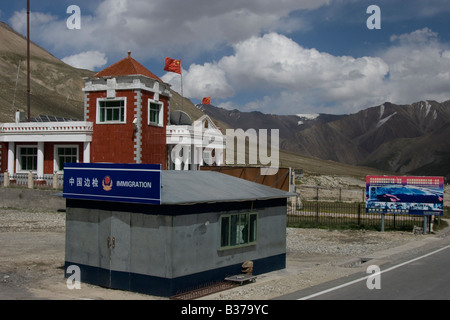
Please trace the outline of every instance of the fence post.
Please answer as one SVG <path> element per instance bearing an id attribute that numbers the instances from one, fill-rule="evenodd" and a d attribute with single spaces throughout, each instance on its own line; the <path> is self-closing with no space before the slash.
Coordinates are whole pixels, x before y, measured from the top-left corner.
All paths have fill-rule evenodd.
<path id="1" fill-rule="evenodd" d="M 357 222 L 358 220 L 358 225 L 359 227 L 361 223 L 360 219 L 361 221 L 361 215 L 362 207 L 361 209 L 362 205 L 360 202 L 358 205 L 358 215 Z"/>
<path id="2" fill-rule="evenodd" d="M 53 176 L 53 189 L 58 189 L 58 174 L 56 171 Z"/>
<path id="3" fill-rule="evenodd" d="M 7 170 L 4 174 L 4 187 L 9 187 L 10 183 L 9 178 L 9 173 Z"/>
<path id="4" fill-rule="evenodd" d="M 32 171 L 29 171 L 28 176 L 28 188 L 31 189 L 33 188 L 33 175 Z"/>
<path id="5" fill-rule="evenodd" d="M 320 222 L 319 221 L 319 201 L 316 201 L 316 223 Z"/>

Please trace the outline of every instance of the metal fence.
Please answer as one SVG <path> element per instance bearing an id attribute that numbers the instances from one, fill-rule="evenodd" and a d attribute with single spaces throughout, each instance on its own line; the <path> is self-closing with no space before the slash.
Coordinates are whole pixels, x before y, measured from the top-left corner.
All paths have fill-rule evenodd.
<path id="1" fill-rule="evenodd" d="M 333 187 L 314 186 L 308 185 L 296 185 L 296 190 L 301 196 L 301 200 L 327 201 L 336 201 L 340 202 L 342 201 L 361 202 L 365 202 L 366 192 L 365 187 Z"/>
<path id="2" fill-rule="evenodd" d="M 309 201 L 304 201 L 300 204 L 294 205 L 289 204 L 287 211 L 287 223 L 288 227 L 337 227 L 341 226 L 346 228 L 373 229 L 381 230 L 382 218 L 381 214 L 374 214 L 366 213 L 365 203 L 359 202 L 331 202 Z M 384 221 L 384 230 L 413 230 L 414 226 L 422 228 L 424 223 L 424 217 L 411 215 L 385 214 Z M 429 225 L 426 227 L 429 229 Z"/>

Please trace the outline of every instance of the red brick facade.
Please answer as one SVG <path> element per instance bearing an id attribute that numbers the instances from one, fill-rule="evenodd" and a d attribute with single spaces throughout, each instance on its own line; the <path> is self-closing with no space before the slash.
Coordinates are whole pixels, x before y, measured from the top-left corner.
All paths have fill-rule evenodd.
<path id="1" fill-rule="evenodd" d="M 162 96 L 159 97 L 159 101 L 163 103 L 164 106 L 162 112 L 164 112 L 163 119 L 164 123 L 163 127 L 154 126 L 148 124 L 148 101 L 149 99 L 153 100 L 153 93 L 147 92 L 143 92 L 142 97 L 143 110 L 142 115 L 142 163 L 157 164 L 161 164 L 163 170 L 167 170 L 167 156 L 166 133 L 166 129 L 169 119 L 169 98 Z"/>
<path id="2" fill-rule="evenodd" d="M 89 100 L 88 106 L 89 110 L 89 118 L 85 120 L 93 122 L 93 134 L 91 146 L 91 162 L 133 163 L 134 127 L 132 123 L 134 115 L 133 114 L 134 92 L 118 92 L 117 97 L 126 97 L 126 115 L 127 123 L 121 124 L 105 124 L 97 123 L 97 99 L 102 98 L 106 98 L 106 91 L 104 92 L 92 92 L 88 94 Z"/>
<path id="3" fill-rule="evenodd" d="M 164 126 L 154 126 L 148 124 L 148 103 L 149 99 L 153 100 L 154 93 L 141 90 L 130 90 L 128 91 L 118 91 L 116 95 L 116 99 L 125 97 L 125 116 L 126 122 L 113 124 L 99 123 L 97 117 L 98 99 L 106 99 L 106 91 L 94 92 L 88 93 L 87 113 L 88 115 L 87 121 L 93 122 L 93 133 L 91 147 L 91 162 L 135 163 L 161 164 L 164 171 L 166 168 L 166 159 L 167 155 L 166 138 L 166 127 L 168 123 L 168 117 L 164 116 Z M 135 131 L 139 124 L 132 123 L 137 116 L 135 111 L 139 93 L 141 93 L 141 132 Z M 140 153 L 140 161 L 136 160 L 137 154 L 136 148 L 138 141 L 137 136 L 141 134 L 141 139 L 142 143 Z M 161 96 L 160 102 L 164 104 L 163 112 L 167 114 L 169 98 Z"/>
<path id="4" fill-rule="evenodd" d="M 85 120 L 93 123 L 93 132 L 90 157 L 90 162 L 137 163 L 161 164 L 163 170 L 167 169 L 166 129 L 169 119 L 169 105 L 170 95 L 169 86 L 162 81 L 131 57 L 130 52 L 128 57 L 97 73 L 93 79 L 87 80 L 85 89 L 86 113 Z M 107 101 L 123 100 L 125 106 L 124 119 L 119 121 L 109 121 L 100 120 L 99 111 L 99 101 Z M 162 103 L 162 122 L 157 125 L 149 124 L 149 100 L 158 103 Z"/>
<path id="5" fill-rule="evenodd" d="M 5 172 L 7 169 L 8 149 L 6 148 L 8 147 L 7 143 L 0 142 L 0 172 Z"/>

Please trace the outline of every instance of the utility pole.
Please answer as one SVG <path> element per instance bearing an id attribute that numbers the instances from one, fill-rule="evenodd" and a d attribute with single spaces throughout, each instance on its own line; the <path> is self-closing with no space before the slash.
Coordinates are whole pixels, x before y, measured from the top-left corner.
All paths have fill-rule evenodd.
<path id="1" fill-rule="evenodd" d="M 30 113 L 31 98 L 30 77 L 30 26 L 30 0 L 27 0 L 27 105 L 28 117 L 28 121 L 29 123 L 31 118 Z"/>

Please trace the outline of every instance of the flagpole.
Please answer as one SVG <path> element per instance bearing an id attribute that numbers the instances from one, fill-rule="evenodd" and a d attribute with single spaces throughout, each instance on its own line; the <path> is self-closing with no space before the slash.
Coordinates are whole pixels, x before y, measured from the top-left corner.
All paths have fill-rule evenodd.
<path id="1" fill-rule="evenodd" d="M 181 83 L 181 91 L 182 101 L 181 108 L 183 111 L 184 104 L 184 100 L 183 83 L 183 75 L 182 64 L 182 60 L 180 60 L 180 67 Z"/>
<path id="2" fill-rule="evenodd" d="M 30 111 L 31 99 L 30 94 L 31 96 L 30 79 L 30 2 L 31 1 L 27 0 L 27 109 L 28 123 L 30 120 Z"/>
<path id="3" fill-rule="evenodd" d="M 166 71 L 175 73 L 180 74 L 181 84 L 181 97 L 182 99 L 181 104 L 181 108 L 183 108 L 184 101 L 183 82 L 182 62 L 182 60 L 180 59 L 174 59 L 167 57 L 166 56 L 166 61 L 164 69 Z"/>

